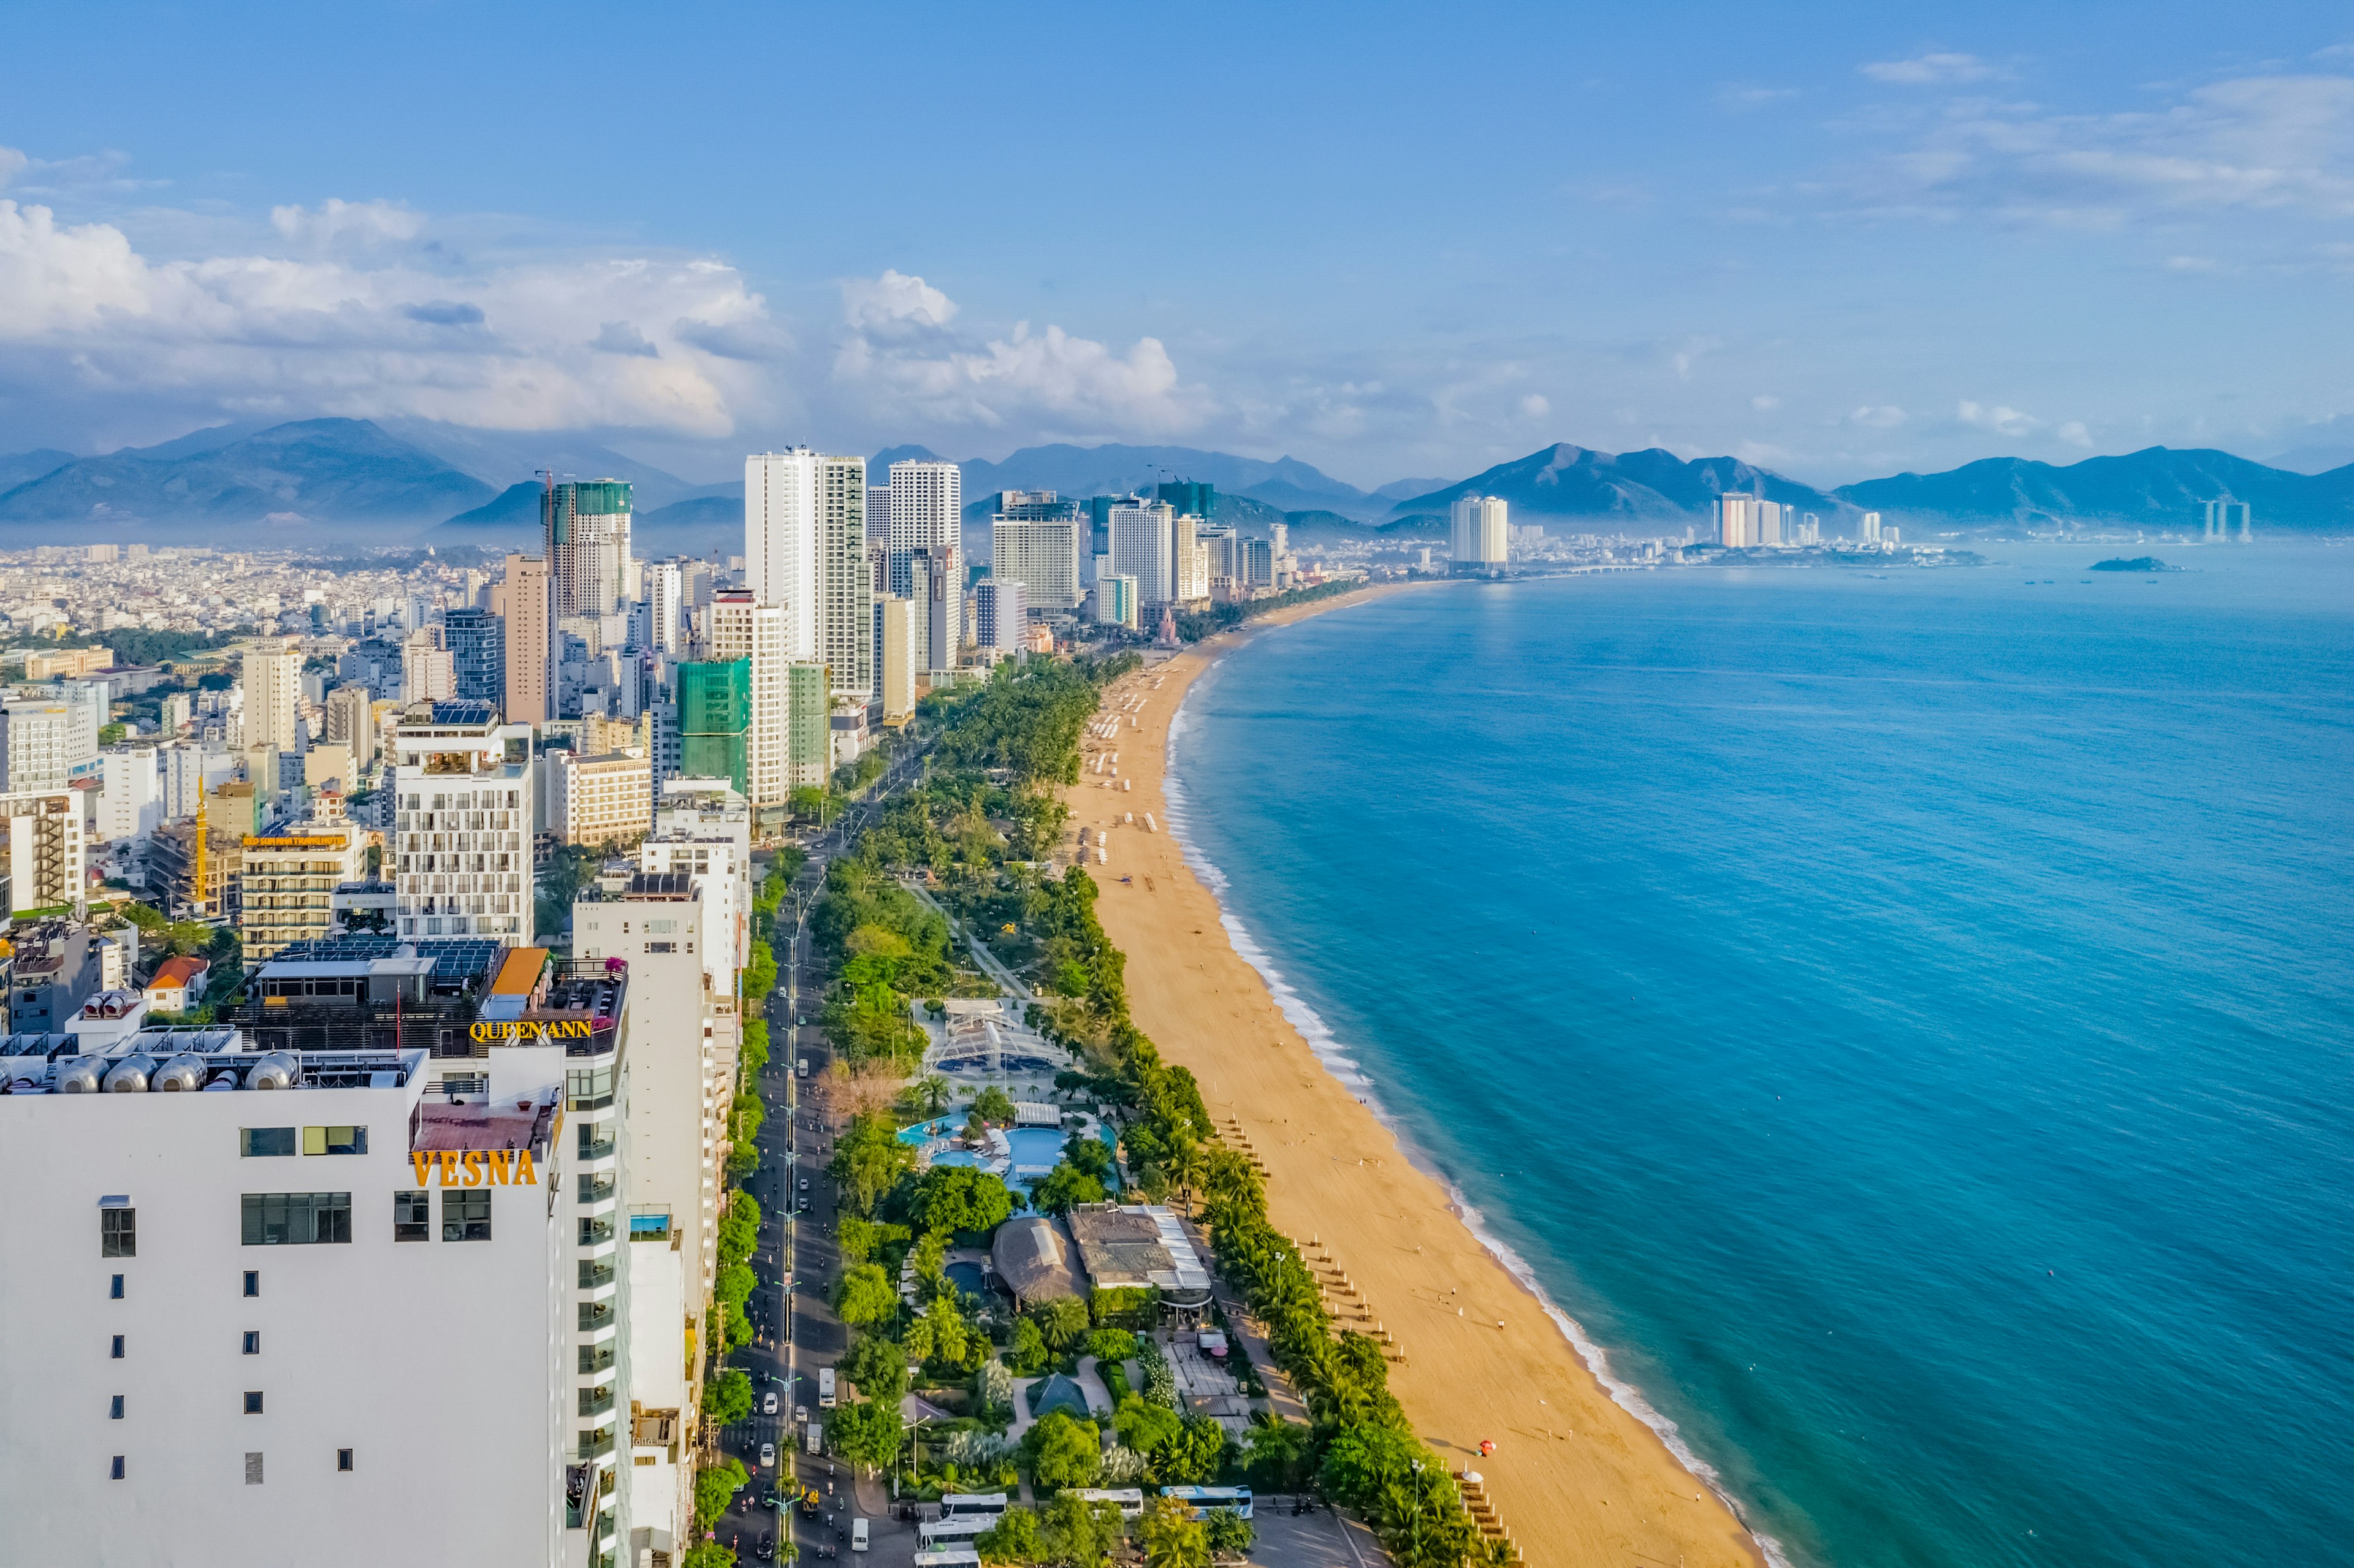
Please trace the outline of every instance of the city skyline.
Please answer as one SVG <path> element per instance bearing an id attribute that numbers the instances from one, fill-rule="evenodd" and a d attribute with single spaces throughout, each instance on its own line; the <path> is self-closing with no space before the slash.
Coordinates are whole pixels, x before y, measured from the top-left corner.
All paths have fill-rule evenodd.
<path id="1" fill-rule="evenodd" d="M 2254 459 L 2354 450 L 2354 419 L 2336 385 L 2354 175 L 2354 34 L 2315 6 L 2230 22 L 2182 7 L 2046 18 L 1999 6 L 1943 29 L 1833 5 L 1800 17 L 1716 17 L 1696 40 L 1672 21 L 1479 13 L 1435 35 L 1401 12 L 1368 13 L 1335 37 L 1310 19 L 1229 16 L 1197 39 L 1140 19 L 1013 32 L 936 14 L 896 67 L 932 84 L 999 64 L 1068 82 L 1080 137 L 958 106 L 833 132 L 840 81 L 786 109 L 727 107 L 736 61 L 631 18 L 561 27 L 525 12 L 476 20 L 455 52 L 439 29 L 363 18 L 279 30 L 252 12 L 191 25 L 162 16 L 97 52 L 59 20 L 26 18 L 21 41 L 49 65 L 0 119 L 0 416 L 18 440 L 86 451 L 169 439 L 207 421 L 336 414 L 603 434 L 648 461 L 714 480 L 745 451 L 801 442 L 847 452 L 911 440 L 960 460 L 1045 441 L 1166 441 L 1307 461 L 1367 486 L 1415 472 L 1462 476 L 1549 440 L 1733 455 L 1822 483 L 2007 452 L 2057 461 L 2153 444 L 2216 445 Z M 547 133 L 491 85 L 524 41 L 550 70 L 584 69 L 622 49 L 645 96 L 695 108 Z M 839 173 L 864 222 L 796 226 L 729 194 L 779 164 L 814 155 Z M 1196 129 L 1171 143 L 1094 111 L 1089 84 L 1131 69 L 1187 81 Z M 1038 193 L 1136 194 L 1145 242 L 1102 245 L 1092 219 L 1036 209 Z M 1353 111 L 1472 70 L 1490 85 L 1473 108 L 1438 118 Z M 389 140 L 326 107 L 375 80 L 400 81 L 414 134 Z M 815 16 L 791 24 L 813 48 L 864 39 L 855 21 Z M 239 99 L 237 114 L 193 113 L 195 83 Z M 437 154 L 487 124 L 498 156 Z"/>

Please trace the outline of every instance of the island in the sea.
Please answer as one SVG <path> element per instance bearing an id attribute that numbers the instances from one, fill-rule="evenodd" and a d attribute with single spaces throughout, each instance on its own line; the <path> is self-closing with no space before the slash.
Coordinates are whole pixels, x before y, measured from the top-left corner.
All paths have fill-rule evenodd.
<path id="1" fill-rule="evenodd" d="M 2179 571 L 2185 568 L 2169 566 L 2153 556 L 2130 558 L 2114 558 L 2096 563 L 2090 568 L 2097 571 L 2152 573 Z"/>

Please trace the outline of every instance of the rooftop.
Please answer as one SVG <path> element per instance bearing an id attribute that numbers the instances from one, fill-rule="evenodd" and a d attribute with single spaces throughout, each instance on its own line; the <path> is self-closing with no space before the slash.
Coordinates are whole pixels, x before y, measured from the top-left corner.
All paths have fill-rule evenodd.
<path id="1" fill-rule="evenodd" d="M 1081 1264 L 1092 1284 L 1098 1288 L 1151 1285 L 1180 1304 L 1195 1296 L 1206 1300 L 1210 1278 L 1172 1210 L 1158 1205 L 1119 1206 L 1107 1204 L 1075 1206 L 1067 1218 Z"/>

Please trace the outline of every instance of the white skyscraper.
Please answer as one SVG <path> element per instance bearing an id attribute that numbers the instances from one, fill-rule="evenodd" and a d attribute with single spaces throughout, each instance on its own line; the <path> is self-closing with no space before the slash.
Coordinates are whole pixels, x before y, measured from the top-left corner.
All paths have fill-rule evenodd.
<path id="1" fill-rule="evenodd" d="M 1860 524 L 1860 541 L 1868 544 L 1878 544 L 1882 538 L 1882 515 L 1877 512 L 1867 512 L 1861 514 Z"/>
<path id="2" fill-rule="evenodd" d="M 1080 535 L 1087 524 L 1076 517 L 1053 521 L 1016 521 L 1001 516 L 991 521 L 991 578 L 1001 583 L 1019 583 L 1026 591 L 1026 603 L 1044 609 L 1070 609 L 1082 601 L 1079 567 Z M 980 641 L 991 646 L 985 630 Z"/>
<path id="3" fill-rule="evenodd" d="M 1727 493 L 1719 496 L 1716 506 L 1718 543 L 1727 548 L 1747 547 L 1758 542 L 1756 535 L 1756 497 L 1744 493 Z"/>
<path id="4" fill-rule="evenodd" d="M 648 646 L 653 651 L 674 656 L 681 652 L 684 614 L 684 584 L 679 566 L 674 562 L 650 562 L 645 565 L 642 575 L 644 599 L 648 609 Z"/>
<path id="5" fill-rule="evenodd" d="M 1111 567 L 1114 574 L 1136 577 L 1140 602 L 1148 609 L 1167 602 L 1175 597 L 1177 565 L 1174 554 L 1176 519 L 1172 506 L 1158 502 L 1113 506 L 1110 513 Z"/>
<path id="6" fill-rule="evenodd" d="M 1450 555 L 1457 567 L 1490 567 L 1505 566 L 1509 557 L 1509 511 L 1507 503 L 1499 497 L 1466 495 L 1458 498 L 1450 507 Z"/>
<path id="7" fill-rule="evenodd" d="M 295 735 L 300 699 L 302 656 L 297 652 L 282 648 L 268 650 L 254 648 L 244 653 L 240 681 L 244 694 L 243 711 L 245 746 L 249 750 L 297 751 L 302 748 Z"/>
<path id="8" fill-rule="evenodd" d="M 815 658 L 830 669 L 831 694 L 866 700 L 873 687 L 872 574 L 867 563 L 868 506 L 875 489 L 866 483 L 866 461 L 859 457 L 824 456 L 818 459 L 818 553 L 821 566 L 820 616 Z"/>
<path id="9" fill-rule="evenodd" d="M 757 601 L 783 610 L 786 661 L 817 660 L 823 566 L 820 558 L 819 502 L 821 457 L 803 446 L 782 452 L 754 454 L 746 460 L 745 525 L 747 584 Z"/>
<path id="10" fill-rule="evenodd" d="M 387 837 L 383 863 L 395 884 L 398 935 L 403 938 L 481 937 L 509 946 L 529 946 L 534 933 L 535 797 L 529 723 L 502 725 L 487 703 L 419 704 L 407 710 L 392 734 L 394 831 Z"/>
<path id="11" fill-rule="evenodd" d="M 964 573 L 961 546 L 961 479 L 959 466 L 951 462 L 912 460 L 891 464 L 888 471 L 890 511 L 888 542 L 893 552 L 925 548 L 942 567 L 940 575 L 949 586 L 949 613 L 960 621 Z M 945 631 L 947 645 L 954 649 L 961 641 L 961 626 L 956 623 Z"/>
<path id="12" fill-rule="evenodd" d="M 1778 546 L 1784 543 L 1784 506 L 1760 498 L 1754 503 L 1756 521 L 1755 542 L 1762 546 Z"/>
<path id="13" fill-rule="evenodd" d="M 744 658 L 749 662 L 750 705 L 747 747 L 748 796 L 756 811 L 773 811 L 788 804 L 790 784 L 790 681 L 786 651 L 788 617 L 782 607 L 759 601 L 751 590 L 720 590 L 710 608 L 710 658 L 724 662 Z"/>

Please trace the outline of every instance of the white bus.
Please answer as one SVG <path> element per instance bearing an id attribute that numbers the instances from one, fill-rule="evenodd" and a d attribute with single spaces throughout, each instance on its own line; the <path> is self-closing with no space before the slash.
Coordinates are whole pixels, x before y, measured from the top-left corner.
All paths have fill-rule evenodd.
<path id="1" fill-rule="evenodd" d="M 824 1367 L 818 1370 L 818 1404 L 820 1408 L 830 1409 L 836 1407 L 835 1377 L 834 1370 L 831 1367 Z"/>
<path id="2" fill-rule="evenodd" d="M 932 1551 L 919 1550 L 914 1556 L 915 1568 L 978 1568 L 981 1561 L 977 1551 L 970 1546 Z"/>
<path id="3" fill-rule="evenodd" d="M 1006 1511 L 1010 1501 L 1010 1494 L 1003 1492 L 988 1494 L 950 1494 L 943 1496 L 940 1501 L 943 1518 L 979 1518 L 993 1521 Z"/>
<path id="4" fill-rule="evenodd" d="M 1190 1504 L 1196 1517 L 1208 1510 L 1222 1510 L 1233 1511 L 1246 1520 L 1252 1518 L 1253 1508 L 1252 1494 L 1249 1489 L 1193 1486 L 1165 1486 L 1160 1489 L 1162 1496 L 1178 1499 Z"/>
<path id="5" fill-rule="evenodd" d="M 919 1522 L 918 1529 L 920 1542 L 927 1550 L 936 1544 L 966 1542 L 992 1528 L 998 1521 L 996 1517 L 977 1514 L 937 1519 Z"/>
<path id="6" fill-rule="evenodd" d="M 1091 1489 L 1076 1490 L 1071 1494 L 1085 1501 L 1091 1503 L 1104 1502 L 1117 1505 L 1122 1516 L 1131 1520 L 1140 1518 L 1145 1508 L 1142 1489 L 1129 1488 L 1111 1489 Z"/>

